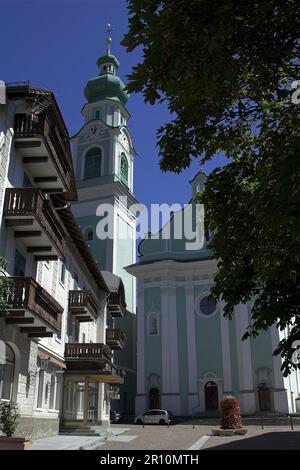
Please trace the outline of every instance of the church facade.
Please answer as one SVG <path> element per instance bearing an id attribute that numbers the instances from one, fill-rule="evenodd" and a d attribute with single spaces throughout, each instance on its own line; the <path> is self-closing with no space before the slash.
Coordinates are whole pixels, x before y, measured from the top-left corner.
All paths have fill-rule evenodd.
<path id="1" fill-rule="evenodd" d="M 130 207 L 137 202 L 133 194 L 133 180 L 134 160 L 136 153 L 127 124 L 130 116 L 125 106 L 128 99 L 124 84 L 117 74 L 119 63 L 116 57 L 110 51 L 111 38 L 107 37 L 107 52 L 98 59 L 99 75 L 89 80 L 85 88 L 84 93 L 87 101 L 82 110 L 85 125 L 72 137 L 75 174 L 79 201 L 72 206 L 73 211 L 95 259 L 101 269 L 121 277 L 124 284 L 126 301 L 126 315 L 114 319 L 109 327 L 122 331 L 126 337 L 126 345 L 124 351 L 115 351 L 114 356 L 126 373 L 124 384 L 120 389 L 120 400 L 114 402 L 112 406 L 126 414 L 134 414 L 134 401 L 136 385 L 136 278 L 125 271 L 124 267 L 135 262 L 136 256 L 135 223 L 135 214 L 131 212 Z M 98 225 L 106 214 L 106 208 L 110 217 L 109 235 L 105 238 L 99 236 Z"/>
<path id="2" fill-rule="evenodd" d="M 261 333 L 256 339 L 240 340 L 247 328 L 251 314 L 251 303 L 237 306 L 232 321 L 223 318 L 224 301 L 214 302 L 209 297 L 218 264 L 207 247 L 209 236 L 206 232 L 206 239 L 202 250 L 186 250 L 186 239 L 175 239 L 174 234 L 174 227 L 183 214 L 179 211 L 173 215 L 157 236 L 153 235 L 141 242 L 139 247 L 140 255 L 139 262 L 127 267 L 127 271 L 138 278 L 137 378 L 136 413 L 140 413 L 149 408 L 159 408 L 171 410 L 174 415 L 185 416 L 217 412 L 223 395 L 232 394 L 240 398 L 241 412 L 245 415 L 273 412 L 284 414 L 299 411 L 300 377 L 299 371 L 292 373 L 288 378 L 284 378 L 281 371 L 281 358 L 272 354 L 284 332 L 279 332 L 275 326 L 268 331 Z M 200 171 L 191 182 L 193 196 L 201 189 L 205 181 L 205 175 Z M 162 238 L 162 232 L 170 231 L 170 239 Z"/>

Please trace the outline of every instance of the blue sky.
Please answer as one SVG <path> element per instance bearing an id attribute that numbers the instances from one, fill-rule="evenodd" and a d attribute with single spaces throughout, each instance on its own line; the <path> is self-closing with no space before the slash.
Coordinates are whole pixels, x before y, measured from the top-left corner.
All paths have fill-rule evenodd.
<path id="1" fill-rule="evenodd" d="M 84 124 L 80 112 L 85 100 L 83 93 L 87 80 L 99 73 L 95 61 L 105 50 L 106 23 L 111 23 L 113 28 L 112 37 L 112 51 L 118 58 L 121 64 L 118 72 L 125 83 L 132 66 L 141 58 L 138 51 L 128 54 L 120 42 L 127 29 L 128 17 L 125 0 L 12 0 L 8 1 L 0 0 L 0 15 L 1 19 L 0 38 L 1 50 L 0 79 L 9 82 L 30 80 L 33 85 L 52 89 L 55 93 L 71 136 Z M 156 145 L 156 131 L 162 124 L 171 118 L 165 106 L 160 105 L 152 106 L 145 104 L 141 95 L 135 94 L 130 97 L 127 107 L 132 116 L 129 125 L 139 155 L 136 159 L 134 192 L 138 200 L 147 205 L 154 203 L 186 203 L 190 198 L 190 188 L 188 182 L 199 169 L 199 162 L 195 160 L 189 169 L 185 170 L 180 175 L 159 172 L 158 149 Z M 206 174 L 223 160 L 219 158 L 204 167 Z"/>

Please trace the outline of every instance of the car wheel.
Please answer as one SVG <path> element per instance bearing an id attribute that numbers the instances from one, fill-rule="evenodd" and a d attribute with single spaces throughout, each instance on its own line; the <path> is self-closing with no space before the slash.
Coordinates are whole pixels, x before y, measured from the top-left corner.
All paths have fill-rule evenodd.
<path id="1" fill-rule="evenodd" d="M 159 422 L 160 425 L 162 425 L 166 424 L 164 420 L 162 418 Z"/>
<path id="2" fill-rule="evenodd" d="M 136 423 L 139 425 L 142 425 L 143 423 L 141 419 L 138 419 Z"/>

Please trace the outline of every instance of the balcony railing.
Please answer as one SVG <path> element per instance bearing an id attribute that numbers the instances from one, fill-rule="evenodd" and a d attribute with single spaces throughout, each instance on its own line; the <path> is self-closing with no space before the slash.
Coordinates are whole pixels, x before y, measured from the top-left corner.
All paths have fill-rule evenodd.
<path id="1" fill-rule="evenodd" d="M 124 332 L 120 329 L 108 328 L 106 331 L 106 344 L 112 349 L 123 349 L 125 346 L 126 340 L 126 336 Z"/>
<path id="2" fill-rule="evenodd" d="M 66 145 L 63 141 L 55 125 L 51 123 L 46 115 L 36 116 L 25 114 L 16 114 L 15 116 L 14 135 L 16 140 L 23 139 L 41 138 L 42 139 L 53 162 L 67 190 L 70 190 L 71 186 L 71 170 L 69 161 L 68 152 Z"/>
<path id="3" fill-rule="evenodd" d="M 83 315 L 89 315 L 94 317 L 90 319 L 97 319 L 97 304 L 90 291 L 86 290 L 69 290 L 69 309 L 71 313 L 78 314 L 79 316 Z"/>
<path id="4" fill-rule="evenodd" d="M 65 373 L 79 375 L 84 375 L 88 374 L 91 377 L 97 377 L 97 381 L 114 384 L 115 383 L 123 383 L 125 372 L 120 368 L 116 366 L 112 363 L 112 351 L 106 344 L 100 343 L 65 343 L 65 360 L 67 368 Z"/>
<path id="5" fill-rule="evenodd" d="M 109 313 L 113 316 L 120 317 L 126 314 L 126 303 L 124 297 L 121 293 L 111 293 L 109 297 L 108 298 L 108 302 L 107 306 Z"/>
<path id="6" fill-rule="evenodd" d="M 6 323 L 13 323 L 22 327 L 25 333 L 26 328 L 31 331 L 31 335 L 35 335 L 35 328 L 38 327 L 40 331 L 46 333 L 50 331 L 55 333 L 59 333 L 61 329 L 61 319 L 63 311 L 63 307 L 43 288 L 32 278 L 19 276 L 9 278 L 10 282 L 7 303 L 9 305 L 8 312 L 6 319 Z M 30 327 L 24 327 L 25 323 L 30 323 Z M 31 319 L 31 321 L 27 321 L 26 318 Z M 44 336 L 41 332 L 40 336 Z"/>
<path id="7" fill-rule="evenodd" d="M 66 343 L 65 348 L 65 359 L 98 359 L 100 358 L 105 360 L 110 361 L 112 357 L 112 353 L 109 347 L 102 343 Z"/>
<path id="8" fill-rule="evenodd" d="M 63 255 L 62 236 L 62 231 L 59 227 L 58 223 L 51 208 L 45 198 L 41 190 L 34 188 L 7 188 L 5 193 L 4 210 L 4 216 L 12 218 L 34 217 L 61 256 Z"/>

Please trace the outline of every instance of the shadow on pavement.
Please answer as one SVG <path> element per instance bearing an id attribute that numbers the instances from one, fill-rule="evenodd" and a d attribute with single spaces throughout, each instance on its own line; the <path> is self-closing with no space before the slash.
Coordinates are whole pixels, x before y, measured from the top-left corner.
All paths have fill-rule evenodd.
<path id="1" fill-rule="evenodd" d="M 283 432 L 271 432 L 252 437 L 236 440 L 238 441 L 232 441 L 221 445 L 211 446 L 204 450 L 300 450 L 300 432 L 294 431 L 287 431 Z"/>

